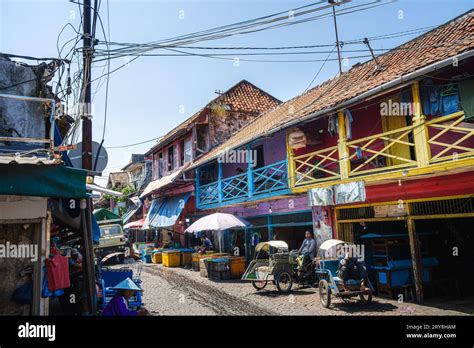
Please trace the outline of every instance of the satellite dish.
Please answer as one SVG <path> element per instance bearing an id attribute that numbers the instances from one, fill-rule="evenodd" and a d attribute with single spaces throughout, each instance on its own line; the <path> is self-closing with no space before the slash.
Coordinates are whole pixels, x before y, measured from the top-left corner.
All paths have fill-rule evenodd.
<path id="1" fill-rule="evenodd" d="M 82 142 L 78 143 L 76 149 L 69 151 L 68 155 L 72 163 L 75 168 L 82 168 Z M 98 155 L 97 163 L 95 171 L 102 172 L 106 167 L 108 163 L 108 155 L 106 149 L 102 146 Z M 94 167 L 95 161 L 96 163 L 97 152 L 100 146 L 99 143 L 92 141 L 92 164 Z"/>

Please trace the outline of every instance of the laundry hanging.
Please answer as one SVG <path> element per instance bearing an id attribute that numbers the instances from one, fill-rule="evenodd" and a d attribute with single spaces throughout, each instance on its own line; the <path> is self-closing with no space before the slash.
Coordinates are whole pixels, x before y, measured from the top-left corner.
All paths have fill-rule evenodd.
<path id="1" fill-rule="evenodd" d="M 440 98 L 441 96 L 441 108 L 443 116 L 451 114 L 457 112 L 459 109 L 459 91 L 457 85 L 449 84 L 441 93 Z"/>
<path id="2" fill-rule="evenodd" d="M 338 120 L 337 115 L 330 115 L 328 119 L 328 131 L 331 137 L 339 133 Z"/>
<path id="3" fill-rule="evenodd" d="M 70 287 L 70 282 L 69 269 L 68 258 L 61 255 L 57 249 L 53 247 L 51 253 L 51 257 L 45 261 L 45 262 L 47 268 L 48 288 L 49 291 L 54 291 L 60 289 L 64 289 Z"/>
<path id="4" fill-rule="evenodd" d="M 346 134 L 346 138 L 349 140 L 353 139 L 352 138 L 352 126 L 353 118 L 351 112 L 348 110 L 350 109 L 345 109 L 344 112 L 345 120 Z"/>

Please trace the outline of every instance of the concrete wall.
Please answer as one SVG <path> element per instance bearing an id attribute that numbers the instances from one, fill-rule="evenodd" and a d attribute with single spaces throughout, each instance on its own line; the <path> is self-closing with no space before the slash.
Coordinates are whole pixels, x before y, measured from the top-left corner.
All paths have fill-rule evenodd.
<path id="1" fill-rule="evenodd" d="M 45 116 L 48 115 L 48 111 L 44 104 L 36 101 L 23 101 L 0 97 L 0 137 L 21 137 L 46 138 L 46 127 Z M 2 89 L 1 93 L 7 94 L 38 97 L 41 93 L 43 97 L 47 96 L 45 89 L 45 82 L 38 84 L 38 76 L 42 76 L 45 66 L 35 67 L 17 63 L 0 57 L 0 87 L 4 88 L 8 86 L 13 86 L 9 88 Z M 0 150 L 13 152 L 17 149 L 25 149 L 30 148 L 30 146 L 18 143 L 12 144 L 7 144 L 0 142 Z M 39 144 L 34 144 L 35 147 L 40 147 Z"/>

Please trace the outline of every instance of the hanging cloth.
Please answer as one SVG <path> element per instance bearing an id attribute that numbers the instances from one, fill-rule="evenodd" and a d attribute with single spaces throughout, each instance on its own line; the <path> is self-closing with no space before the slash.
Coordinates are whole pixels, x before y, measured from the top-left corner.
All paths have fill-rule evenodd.
<path id="1" fill-rule="evenodd" d="M 432 79 L 427 79 L 422 81 L 420 88 L 420 95 L 422 106 L 422 111 L 424 115 L 440 116 L 441 112 L 441 90 L 440 86 L 434 85 Z"/>
<path id="2" fill-rule="evenodd" d="M 339 133 L 338 122 L 337 115 L 330 115 L 328 119 L 328 131 L 331 137 Z"/>
<path id="3" fill-rule="evenodd" d="M 361 148 L 359 145 L 356 149 L 356 153 L 357 159 L 361 159 L 363 157 L 363 153 Z"/>
<path id="4" fill-rule="evenodd" d="M 351 112 L 347 109 L 345 109 L 344 112 L 345 120 L 346 134 L 346 138 L 349 140 L 353 139 L 352 138 L 352 126 L 353 118 Z"/>
<path id="5" fill-rule="evenodd" d="M 442 114 L 443 116 L 451 114 L 457 112 L 459 109 L 459 95 L 457 86 L 450 84 L 444 90 L 441 94 L 441 106 Z"/>
<path id="6" fill-rule="evenodd" d="M 468 79 L 470 80 L 465 80 L 458 83 L 460 97 L 461 107 L 465 114 L 465 119 L 474 119 L 474 79 Z"/>
<path id="7" fill-rule="evenodd" d="M 45 261 L 47 269 L 48 287 L 49 291 L 54 291 L 60 289 L 64 289 L 70 287 L 70 282 L 69 269 L 68 258 L 61 255 L 57 249 L 53 247 L 51 257 Z"/>

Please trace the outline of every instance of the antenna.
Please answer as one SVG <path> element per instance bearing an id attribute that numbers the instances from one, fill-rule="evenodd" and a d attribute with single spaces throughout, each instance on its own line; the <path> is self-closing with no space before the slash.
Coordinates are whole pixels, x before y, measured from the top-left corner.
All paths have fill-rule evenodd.
<path id="1" fill-rule="evenodd" d="M 339 73 L 342 74 L 341 58 L 340 45 L 338 35 L 337 23 L 336 19 L 336 15 L 335 6 L 341 5 L 339 4 L 341 3 L 337 3 L 333 0 L 328 0 L 328 3 L 333 5 L 332 7 L 334 24 L 336 39 L 336 44 L 338 55 L 338 59 Z"/>
<path id="2" fill-rule="evenodd" d="M 383 66 L 379 64 L 379 63 L 370 45 L 368 38 L 366 37 L 363 42 L 365 44 L 366 44 L 376 64 L 376 71 L 380 71 L 383 70 Z"/>

